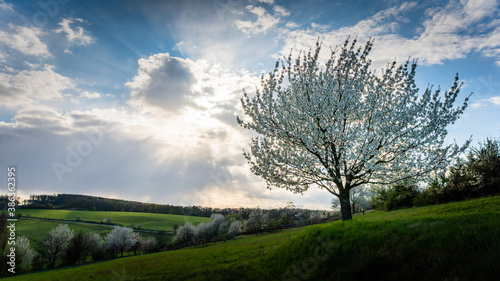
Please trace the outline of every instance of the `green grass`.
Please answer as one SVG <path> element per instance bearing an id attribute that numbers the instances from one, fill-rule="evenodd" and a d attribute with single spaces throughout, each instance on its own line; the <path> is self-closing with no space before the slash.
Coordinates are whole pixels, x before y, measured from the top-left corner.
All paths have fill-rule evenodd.
<path id="1" fill-rule="evenodd" d="M 209 280 L 223 274 L 227 280 L 234 280 L 245 279 L 250 272 L 243 270 L 231 270 L 235 268 L 252 266 L 261 258 L 286 243 L 304 228 L 297 228 L 269 234 L 256 236 L 239 237 L 236 241 L 227 241 L 223 243 L 212 244 L 204 247 L 197 247 L 140 256 L 121 258 L 110 261 L 66 269 L 55 270 L 25 275 L 12 278 L 12 280 L 98 280 L 129 280 L 133 278 L 133 280 Z"/>
<path id="2" fill-rule="evenodd" d="M 137 225 L 142 225 L 143 229 L 163 230 L 172 231 L 175 223 L 182 225 L 187 222 L 191 222 L 196 225 L 202 222 L 208 222 L 210 218 L 200 217 L 175 215 L 150 213 L 130 212 L 117 212 L 95 211 L 60 210 L 40 209 L 23 209 L 18 211 L 24 216 L 29 215 L 32 217 L 65 220 L 75 220 L 77 216 L 80 216 L 82 221 L 101 222 L 106 218 L 110 218 L 112 223 L 124 226 Z"/>
<path id="3" fill-rule="evenodd" d="M 113 280 L 210 280 L 495 280 L 500 273 L 500 196 L 469 201 L 388 212 L 378 212 L 357 216 L 351 221 L 304 227 L 275 233 L 249 237 L 214 245 L 119 259 L 77 267 L 44 272 L 15 277 L 11 280 Z"/>
<path id="4" fill-rule="evenodd" d="M 41 220 L 31 219 L 21 219 L 16 222 L 16 235 L 22 235 L 28 237 L 30 241 L 32 247 L 37 248 L 41 245 L 41 243 L 48 235 L 50 231 L 62 222 L 45 221 Z M 85 233 L 88 232 L 94 232 L 100 234 L 103 238 L 113 227 L 102 225 L 95 225 L 82 223 L 70 222 L 64 222 L 64 224 L 68 224 L 69 228 L 73 230 L 76 233 L 81 230 Z"/>
<path id="5" fill-rule="evenodd" d="M 263 272 L 272 279 L 283 277 L 290 278 L 304 276 L 312 280 L 495 280 L 500 272 L 500 213 L 498 209 L 500 202 L 497 198 L 492 206 L 496 210 L 464 212 L 460 210 L 456 215 L 446 211 L 456 210 L 457 204 L 451 208 L 442 207 L 409 210 L 369 215 L 347 222 L 337 222 L 334 227 L 324 225 L 315 227 L 303 232 L 284 248 L 278 250 L 268 259 L 276 261 L 271 265 L 264 265 Z"/>

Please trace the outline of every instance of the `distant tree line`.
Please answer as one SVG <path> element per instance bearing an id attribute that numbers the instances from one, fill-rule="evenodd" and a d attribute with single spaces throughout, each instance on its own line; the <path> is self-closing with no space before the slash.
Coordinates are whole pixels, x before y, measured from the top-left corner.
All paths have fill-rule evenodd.
<path id="1" fill-rule="evenodd" d="M 371 202 L 374 207 L 389 211 L 395 209 L 445 203 L 482 197 L 500 195 L 500 141 L 488 137 L 484 143 L 480 143 L 478 148 L 471 148 L 465 158 L 458 158 L 449 168 L 446 172 L 437 175 L 424 187 L 420 186 L 418 182 L 412 181 L 401 182 L 388 187 L 379 187 L 375 188 Z"/>
<path id="2" fill-rule="evenodd" d="M 44 194 L 40 195 L 30 195 L 29 199 L 23 201 L 22 208 L 31 209 L 74 209 L 96 211 L 110 211 L 133 212 L 155 213 L 181 215 L 204 217 L 211 217 L 212 214 L 217 213 L 225 216 L 232 213 L 237 214 L 243 219 L 247 220 L 256 208 L 216 208 L 196 206 L 185 206 L 165 205 L 106 198 L 85 195 L 65 194 L 49 195 Z M 266 210 L 270 218 L 275 219 L 280 219 L 283 213 L 286 208 L 280 208 L 278 209 Z"/>

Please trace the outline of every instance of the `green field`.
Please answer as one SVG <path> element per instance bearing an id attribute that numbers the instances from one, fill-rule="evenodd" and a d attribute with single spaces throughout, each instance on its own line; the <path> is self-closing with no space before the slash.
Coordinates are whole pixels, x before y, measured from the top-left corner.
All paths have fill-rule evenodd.
<path id="1" fill-rule="evenodd" d="M 16 222 L 16 234 L 28 237 L 30 239 L 31 247 L 38 248 L 43 240 L 46 239 L 50 231 L 58 225 L 62 223 L 66 224 L 76 233 L 81 230 L 85 233 L 88 232 L 92 232 L 99 233 L 103 238 L 110 230 L 111 232 L 112 227 L 104 225 L 87 224 L 83 223 L 67 222 L 62 222 L 48 221 L 32 219 L 21 219 Z"/>
<path id="2" fill-rule="evenodd" d="M 187 222 L 191 222 L 196 225 L 202 222 L 207 222 L 211 219 L 204 217 L 187 216 L 164 214 L 149 213 L 131 212 L 117 212 L 95 211 L 60 210 L 40 209 L 21 209 L 17 212 L 21 212 L 24 216 L 29 215 L 32 217 L 74 221 L 78 215 L 82 221 L 95 222 L 101 222 L 105 219 L 110 218 L 112 223 L 124 226 L 141 225 L 143 229 L 162 230 L 173 231 L 173 225 L 176 224 L 182 225 Z"/>
<path id="3" fill-rule="evenodd" d="M 356 216 L 352 221 L 344 222 L 339 221 L 322 225 L 304 227 L 264 235 L 243 237 L 233 241 L 206 246 L 140 256 L 128 257 L 105 262 L 14 277 L 10 280 L 344 280 L 495 280 L 500 273 L 500 197 L 490 198 L 388 212 L 379 212 Z"/>

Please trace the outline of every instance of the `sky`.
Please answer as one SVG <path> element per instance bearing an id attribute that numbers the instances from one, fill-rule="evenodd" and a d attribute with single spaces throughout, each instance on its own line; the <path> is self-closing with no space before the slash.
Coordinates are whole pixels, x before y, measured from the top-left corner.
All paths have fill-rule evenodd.
<path id="1" fill-rule="evenodd" d="M 236 116 L 244 117 L 240 101 L 244 90 L 251 95 L 260 84 L 260 75 L 272 70 L 277 59 L 312 48 L 319 39 L 323 46 L 322 59 L 327 58 L 329 49 L 357 36 L 360 45 L 374 37 L 375 42 L 371 56 L 373 69 L 379 71 L 394 59 L 403 64 L 408 58 L 418 58 L 416 81 L 422 92 L 429 84 L 445 90 L 450 88 L 457 72 L 464 84 L 459 96 L 460 103 L 473 92 L 468 107 L 460 120 L 450 127 L 447 141 L 461 144 L 472 136 L 474 145 L 488 137 L 498 137 L 500 132 L 500 22 L 498 2 L 490 0 L 434 1 L 409 2 L 398 0 L 372 1 L 331 1 L 309 0 L 293 1 L 251 0 L 147 1 L 81 1 L 71 0 L 21 1 L 0 0 L 0 166 L 6 169 L 0 173 L 0 182 L 7 183 L 7 166 L 17 166 L 17 195 L 25 198 L 32 194 L 83 194 L 162 204 L 220 207 L 246 207 L 279 208 L 291 201 L 297 206 L 312 209 L 330 209 L 332 196 L 326 191 L 313 187 L 302 195 L 275 188 L 268 190 L 264 181 L 250 172 L 241 150 L 247 149 L 252 134 L 237 125 Z"/>

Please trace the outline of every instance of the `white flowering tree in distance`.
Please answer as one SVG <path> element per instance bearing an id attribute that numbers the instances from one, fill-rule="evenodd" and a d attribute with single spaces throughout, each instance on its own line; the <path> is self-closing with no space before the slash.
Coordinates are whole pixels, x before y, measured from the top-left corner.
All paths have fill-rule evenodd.
<path id="1" fill-rule="evenodd" d="M 434 91 L 430 86 L 421 95 L 415 83 L 417 60 L 397 66 L 395 60 L 378 74 L 370 69 L 371 61 L 368 57 L 373 45 L 373 40 L 369 40 L 363 48 L 356 47 L 356 39 L 351 42 L 347 39 L 344 45 L 332 50 L 331 55 L 324 65 L 320 65 L 319 56 L 321 44 L 317 43 L 314 52 L 300 53 L 297 59 L 292 60 L 292 53 L 281 62 L 277 61 L 274 71 L 261 78 L 261 86 L 252 97 L 245 92 L 241 101 L 243 109 L 249 120 L 236 119 L 241 126 L 258 134 L 250 142 L 250 152 L 243 152 L 254 174 L 266 179 L 268 189 L 274 187 L 283 188 L 301 194 L 311 186 L 317 186 L 340 198 L 342 220 L 352 219 L 349 195 L 351 188 L 368 184 L 389 184 L 404 180 L 422 178 L 434 170 L 444 168 L 447 162 L 467 148 L 470 140 L 462 146 L 456 144 L 444 145 L 448 125 L 454 123 L 467 107 L 467 97 L 461 106 L 454 105 L 462 85 L 457 75 L 451 88 L 443 93 L 438 89 Z"/>

